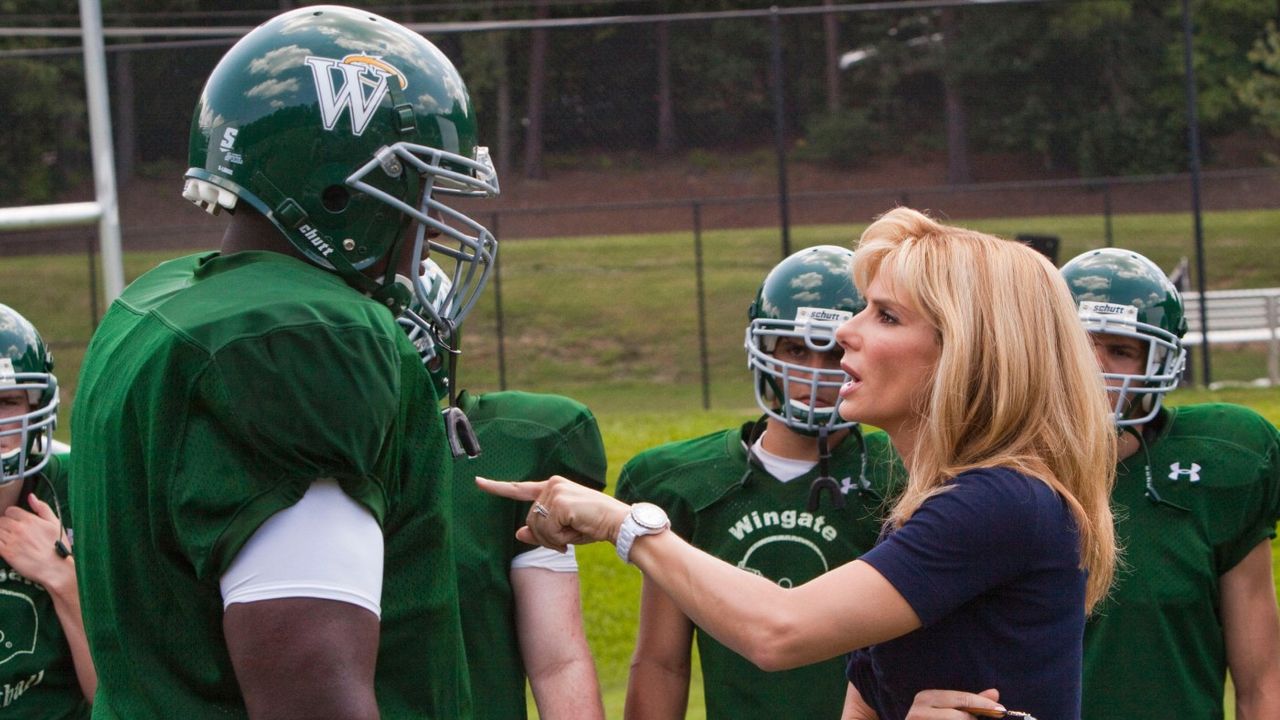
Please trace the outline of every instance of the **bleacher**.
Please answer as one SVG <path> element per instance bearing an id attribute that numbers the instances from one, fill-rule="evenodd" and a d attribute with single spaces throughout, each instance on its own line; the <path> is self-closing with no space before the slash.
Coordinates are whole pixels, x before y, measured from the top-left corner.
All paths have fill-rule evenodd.
<path id="1" fill-rule="evenodd" d="M 1240 345 L 1254 343 L 1268 344 L 1267 379 L 1271 385 L 1280 384 L 1280 287 L 1242 290 L 1223 290 L 1207 291 L 1208 341 L 1211 345 Z M 1188 346 L 1199 346 L 1205 339 L 1201 324 L 1200 293 L 1185 290 L 1182 294 L 1189 328 L 1183 343 Z"/>

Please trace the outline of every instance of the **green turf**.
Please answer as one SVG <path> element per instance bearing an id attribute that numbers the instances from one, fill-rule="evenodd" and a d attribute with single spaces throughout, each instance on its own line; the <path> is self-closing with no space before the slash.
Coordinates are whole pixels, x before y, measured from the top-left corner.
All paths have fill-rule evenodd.
<path id="1" fill-rule="evenodd" d="M 572 395 L 588 403 L 599 416 L 609 452 L 611 484 L 621 464 L 634 453 L 656 443 L 727 427 L 754 413 L 742 347 L 747 307 L 762 277 L 780 257 L 777 229 L 707 231 L 702 238 L 706 317 L 709 412 L 704 412 L 699 350 L 694 240 L 690 232 L 509 241 L 500 247 L 507 387 Z M 54 346 L 64 402 L 58 436 L 67 441 L 79 363 L 92 328 L 89 269 L 84 255 L 7 257 L 0 264 L 0 300 L 26 314 Z M 586 622 L 611 717 L 620 717 L 637 609 L 639 574 L 618 562 L 608 546 L 581 549 Z M 1280 210 L 1206 213 L 1204 221 L 1210 288 L 1280 286 L 1280 254 L 1272 250 L 1280 229 Z M 1115 244 L 1143 252 L 1167 269 L 1192 252 L 1190 218 L 1185 214 L 1118 215 L 1113 222 Z M 495 281 L 466 325 L 461 384 L 478 392 L 498 389 L 499 378 Z M 964 221 L 962 225 L 1005 235 L 1020 233 L 1056 234 L 1062 237 L 1061 261 L 1104 243 L 1104 222 L 1097 215 Z M 1246 382 L 1266 375 L 1265 347 L 1214 347 L 1211 362 L 1216 380 Z M 1215 392 L 1178 391 L 1174 403 L 1220 399 L 1252 406 L 1274 421 L 1280 420 L 1280 390 L 1226 389 Z M 793 227 L 792 249 L 820 243 L 851 245 L 862 226 Z M 150 252 L 125 254 L 127 279 L 180 252 Z M 702 717 L 700 685 L 695 679 L 689 717 Z"/>
<path id="2" fill-rule="evenodd" d="M 702 405 L 694 244 L 691 232 L 521 240 L 502 244 L 500 255 L 506 386 L 573 394 L 601 410 L 699 410 Z M 741 347 L 746 309 L 763 275 L 780 256 L 776 228 L 749 230 L 708 230 L 702 240 L 709 401 L 712 408 L 739 406 L 746 368 Z M 84 255 L 8 257 L 0 264 L 0 299 L 27 315 L 55 346 L 66 405 L 72 405 L 79 352 L 91 333 L 90 275 Z M 1271 250 L 1280 229 L 1280 210 L 1206 213 L 1204 219 L 1210 287 L 1280 286 L 1280 254 Z M 1167 269 L 1192 253 L 1189 218 L 1184 214 L 1116 215 L 1113 223 L 1116 242 L 1147 254 Z M 479 391 L 499 387 L 496 297 L 499 283 L 493 281 L 466 326 L 462 384 Z M 1062 236 L 1061 260 L 1103 243 L 1103 221 L 1097 216 L 1052 217 L 965 221 L 965 225 L 1007 235 L 1023 232 L 1052 233 Z M 1265 375 L 1265 354 L 1256 348 L 1214 348 L 1215 378 L 1244 382 Z M 799 226 L 792 231 L 793 249 L 820 243 L 851 244 L 863 226 Z M 129 279 L 176 252 L 126 253 L 126 274 Z"/>

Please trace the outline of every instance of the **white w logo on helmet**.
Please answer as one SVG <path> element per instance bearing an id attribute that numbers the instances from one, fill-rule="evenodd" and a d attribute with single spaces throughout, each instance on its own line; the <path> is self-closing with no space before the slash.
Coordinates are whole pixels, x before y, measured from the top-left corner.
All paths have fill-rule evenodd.
<path id="1" fill-rule="evenodd" d="M 1167 479 L 1176 481 L 1185 476 L 1190 483 L 1198 483 L 1200 480 L 1199 472 L 1202 467 L 1197 463 L 1192 463 L 1189 469 L 1182 469 L 1180 462 L 1175 462 L 1170 465 L 1170 472 Z"/>
<path id="2" fill-rule="evenodd" d="M 346 55 L 341 61 L 313 56 L 306 57 L 305 62 L 313 71 L 323 123 L 326 130 L 332 130 L 345 110 L 350 109 L 353 135 L 360 136 L 367 127 L 376 109 L 388 92 L 388 78 L 395 75 L 398 79 L 402 90 L 407 84 L 405 76 L 396 68 L 376 57 L 360 54 Z M 335 88 L 333 71 L 336 67 L 342 76 L 342 88 Z"/>

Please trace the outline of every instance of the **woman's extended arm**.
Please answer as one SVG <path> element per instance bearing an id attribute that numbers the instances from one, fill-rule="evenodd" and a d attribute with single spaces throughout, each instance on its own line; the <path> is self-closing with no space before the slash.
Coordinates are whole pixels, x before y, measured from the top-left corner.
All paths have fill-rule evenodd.
<path id="1" fill-rule="evenodd" d="M 688 544 L 672 532 L 637 538 L 629 558 L 653 581 L 660 586 L 692 621 L 726 645 L 766 671 L 795 668 L 908 633 L 921 625 L 918 617 L 899 592 L 870 565 L 855 560 L 794 589 L 784 589 L 767 579 L 735 567 Z M 547 509 L 546 517 L 530 511 L 530 523 L 517 534 L 522 540 L 556 548 L 604 540 L 615 541 L 619 527 L 629 512 L 629 505 L 559 477 L 540 483 L 495 483 L 477 479 L 484 490 L 519 500 L 535 500 Z"/>

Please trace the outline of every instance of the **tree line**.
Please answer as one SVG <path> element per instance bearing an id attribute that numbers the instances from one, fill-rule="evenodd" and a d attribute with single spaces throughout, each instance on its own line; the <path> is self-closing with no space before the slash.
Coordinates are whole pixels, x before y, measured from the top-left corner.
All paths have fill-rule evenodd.
<path id="1" fill-rule="evenodd" d="M 1186 168 L 1186 122 L 1180 4 L 1166 0 L 1086 0 L 855 12 L 835 0 L 748 1 L 722 0 L 500 0 L 403 2 L 346 0 L 404 23 L 725 12 L 718 19 L 428 34 L 455 61 L 468 85 L 500 171 L 541 178 L 556 163 L 586 162 L 585 158 L 681 156 L 696 164 L 726 153 L 748 153 L 773 147 L 774 105 L 770 19 L 732 17 L 735 10 L 827 6 L 834 12 L 780 17 L 786 140 L 796 158 L 850 167 L 887 154 L 946 153 L 949 181 L 970 181 L 970 155 L 983 152 L 1012 153 L 1046 170 L 1093 176 L 1173 171 Z M 83 74 L 75 39 L 0 36 L 0 186 L 10 190 L 7 205 L 50 201 L 89 176 Z M 1280 137 L 1280 0 L 1199 0 L 1192 2 L 1200 121 L 1211 160 L 1217 139 L 1251 133 Z M 230 43 L 183 44 L 183 38 L 108 41 L 109 81 L 119 169 L 124 177 L 168 170 L 184 160 L 191 112 L 205 76 Z M 287 0 L 102 0 L 107 27 L 253 25 L 297 3 Z M 12 27 L 77 26 L 77 0 L 0 0 L 0 25 Z"/>

